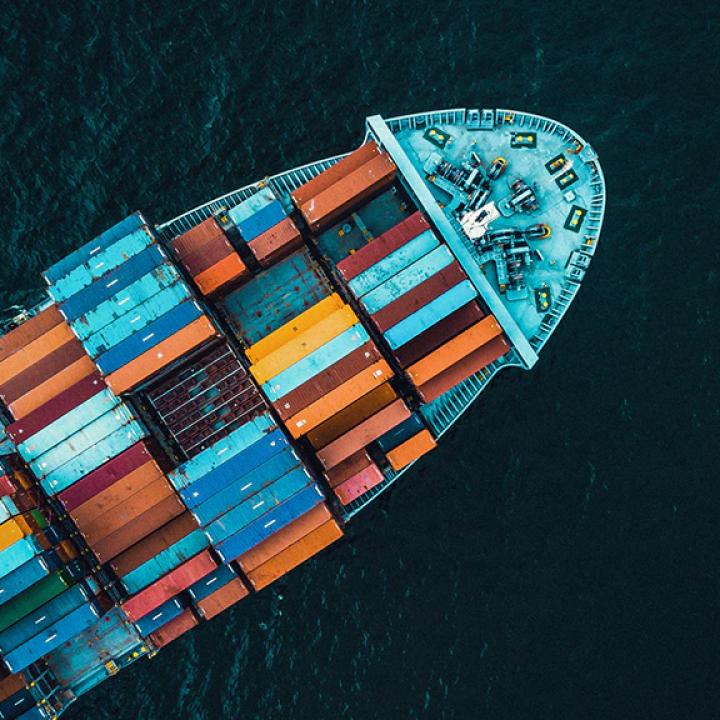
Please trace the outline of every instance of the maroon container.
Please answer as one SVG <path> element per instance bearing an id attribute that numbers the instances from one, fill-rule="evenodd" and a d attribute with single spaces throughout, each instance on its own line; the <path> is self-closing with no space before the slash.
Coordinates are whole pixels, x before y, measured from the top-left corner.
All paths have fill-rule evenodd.
<path id="1" fill-rule="evenodd" d="M 215 218 L 210 217 L 188 231 L 174 238 L 171 243 L 173 249 L 177 256 L 181 259 L 203 246 L 210 241 L 218 237 L 225 238 L 224 233 Z"/>
<path id="2" fill-rule="evenodd" d="M 0 363 L 31 342 L 37 339 L 65 320 L 55 304 L 49 307 L 0 338 Z"/>
<path id="3" fill-rule="evenodd" d="M 226 237 L 223 235 L 212 239 L 203 246 L 181 257 L 180 260 L 190 275 L 194 277 L 236 252 Z"/>
<path id="4" fill-rule="evenodd" d="M 483 312 L 475 302 L 471 302 L 457 310 L 442 321 L 432 326 L 410 341 L 395 350 L 394 355 L 401 367 L 406 368 L 443 344 L 459 333 L 480 320 L 485 316 Z"/>
<path id="5" fill-rule="evenodd" d="M 35 388 L 87 354 L 79 341 L 73 339 L 59 347 L 0 386 L 0 396 L 6 404 L 10 404 L 22 396 Z"/>
<path id="6" fill-rule="evenodd" d="M 352 455 L 325 473 L 331 487 L 335 488 L 364 469 L 373 464 L 371 459 L 366 451 L 362 449 Z"/>
<path id="7" fill-rule="evenodd" d="M 417 211 L 397 224 L 351 255 L 338 263 L 336 267 L 346 281 L 350 280 L 411 240 L 430 227 L 422 212 Z"/>
<path id="8" fill-rule="evenodd" d="M 383 333 L 396 324 L 414 312 L 423 307 L 446 291 L 468 278 L 459 263 L 454 262 L 387 305 L 371 316 L 376 327 Z"/>
<path id="9" fill-rule="evenodd" d="M 145 443 L 140 441 L 110 460 L 63 491 L 57 496 L 68 512 L 74 509 L 140 466 L 153 459 Z"/>
<path id="10" fill-rule="evenodd" d="M 27 415 L 21 419 L 7 427 L 7 431 L 14 442 L 19 443 L 26 440 L 96 394 L 107 388 L 98 371 L 94 372 Z"/>
<path id="11" fill-rule="evenodd" d="M 332 365 L 320 374 L 315 376 L 275 402 L 273 406 L 283 421 L 287 420 L 295 414 L 320 398 L 381 358 L 380 352 L 372 341 L 369 341 Z"/>
<path id="12" fill-rule="evenodd" d="M 6 677 L 0 681 L 0 702 L 4 701 L 11 697 L 18 692 L 26 688 L 26 683 L 23 677 L 19 674 L 14 674 Z"/>

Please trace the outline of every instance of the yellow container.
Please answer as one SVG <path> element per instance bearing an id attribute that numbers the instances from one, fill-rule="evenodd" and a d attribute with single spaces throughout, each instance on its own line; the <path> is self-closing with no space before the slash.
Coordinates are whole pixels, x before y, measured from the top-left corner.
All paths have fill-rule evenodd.
<path id="1" fill-rule="evenodd" d="M 306 356 L 319 348 L 358 322 L 358 318 L 348 305 L 335 311 L 263 358 L 249 369 L 259 384 L 263 384 Z"/>
<path id="2" fill-rule="evenodd" d="M 344 304 L 338 293 L 333 293 L 260 340 L 246 350 L 246 355 L 252 364 L 258 363 L 260 360 L 289 342 L 337 310 L 343 308 Z"/>
<path id="3" fill-rule="evenodd" d="M 6 549 L 19 540 L 25 537 L 25 533 L 14 519 L 9 519 L 0 526 L 0 552 Z"/>

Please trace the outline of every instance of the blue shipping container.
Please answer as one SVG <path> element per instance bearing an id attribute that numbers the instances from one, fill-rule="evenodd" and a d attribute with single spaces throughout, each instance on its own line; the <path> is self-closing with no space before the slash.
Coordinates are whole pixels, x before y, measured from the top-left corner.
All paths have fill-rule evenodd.
<path id="1" fill-rule="evenodd" d="M 143 227 L 146 223 L 140 212 L 136 212 L 111 227 L 92 240 L 86 243 L 53 265 L 43 273 L 49 285 L 60 279 L 79 266 L 91 261 L 100 251 L 108 247 L 125 236 Z"/>
<path id="2" fill-rule="evenodd" d="M 428 328 L 439 322 L 461 307 L 474 299 L 477 295 L 477 291 L 470 281 L 465 280 L 436 298 L 426 305 L 405 318 L 385 332 L 384 336 L 390 346 L 394 350 L 408 342 Z"/>
<path id="3" fill-rule="evenodd" d="M 348 285 L 356 297 L 361 297 L 381 284 L 438 246 L 439 242 L 431 230 L 426 230 L 405 244 L 350 280 Z"/>
<path id="4" fill-rule="evenodd" d="M 223 561 L 227 563 L 232 561 L 322 502 L 324 497 L 317 485 L 313 484 L 295 495 L 282 504 L 276 507 L 264 516 L 246 526 L 239 532 L 218 545 L 216 549 Z"/>
<path id="5" fill-rule="evenodd" d="M 36 706 L 25 712 L 15 720 L 46 720 L 46 716 L 40 709 L 37 705 Z"/>
<path id="6" fill-rule="evenodd" d="M 117 268 L 63 302 L 60 307 L 63 314 L 70 322 L 97 307 L 105 301 L 115 296 L 139 278 L 151 272 L 160 265 L 169 261 L 161 246 L 157 245 L 152 245 L 129 259 Z"/>
<path id="7" fill-rule="evenodd" d="M 383 452 L 387 452 L 409 439 L 426 428 L 425 424 L 417 414 L 413 414 L 408 418 L 377 439 L 377 445 Z"/>
<path id="8" fill-rule="evenodd" d="M 4 577 L 41 552 L 43 552 L 32 535 L 19 540 L 0 552 L 0 578 Z"/>
<path id="9" fill-rule="evenodd" d="M 301 385 L 356 349 L 369 340 L 367 332 L 362 325 L 356 324 L 306 356 L 261 386 L 271 401 L 275 401 Z"/>
<path id="10" fill-rule="evenodd" d="M 128 338 L 96 358 L 96 364 L 103 374 L 107 375 L 124 366 L 148 350 L 205 314 L 196 301 L 186 301 L 147 325 L 144 329 Z"/>
<path id="11" fill-rule="evenodd" d="M 245 242 L 249 242 L 277 224 L 287 217 L 287 216 L 280 202 L 275 200 L 245 219 L 235 223 L 241 235 Z"/>
<path id="12" fill-rule="evenodd" d="M 227 460 L 219 466 L 180 491 L 180 496 L 187 507 L 191 509 L 198 506 L 226 488 L 277 454 L 288 450 L 288 443 L 282 431 L 278 429 L 271 432 Z"/>
<path id="13" fill-rule="evenodd" d="M 85 604 L 58 621 L 56 623 L 8 653 L 4 657 L 4 662 L 12 672 L 19 672 L 95 623 L 99 616 L 93 605 Z"/>
<path id="14" fill-rule="evenodd" d="M 246 219 L 266 206 L 271 204 L 277 200 L 277 199 L 271 187 L 265 186 L 249 197 L 227 212 L 228 217 L 236 224 Z"/>
<path id="15" fill-rule="evenodd" d="M 142 636 L 146 637 L 157 630 L 161 627 L 180 615 L 183 611 L 183 607 L 177 598 L 173 598 L 164 603 L 147 615 L 137 620 L 135 624 Z"/>
<path id="16" fill-rule="evenodd" d="M 23 564 L 11 572 L 0 579 L 0 605 L 5 603 L 50 573 L 50 569 L 42 556 L 36 556 Z"/>
<path id="17" fill-rule="evenodd" d="M 193 509 L 193 514 L 201 525 L 205 526 L 228 511 L 246 500 L 252 495 L 284 475 L 295 467 L 300 465 L 299 459 L 290 447 L 268 460 L 263 464 L 234 481 L 221 491 Z"/>
<path id="18" fill-rule="evenodd" d="M 203 451 L 168 474 L 168 478 L 173 486 L 179 490 L 186 487 L 207 474 L 260 439 L 269 432 L 277 427 L 270 413 L 265 413 L 238 428 L 212 446 Z"/>
<path id="19" fill-rule="evenodd" d="M 220 565 L 218 568 L 195 583 L 188 589 L 190 595 L 196 603 L 208 596 L 237 577 L 237 573 L 228 565 Z"/>
<path id="20" fill-rule="evenodd" d="M 18 718 L 36 706 L 36 701 L 27 687 L 12 695 L 0 703 L 0 719 L 5 720 L 12 720 Z"/>

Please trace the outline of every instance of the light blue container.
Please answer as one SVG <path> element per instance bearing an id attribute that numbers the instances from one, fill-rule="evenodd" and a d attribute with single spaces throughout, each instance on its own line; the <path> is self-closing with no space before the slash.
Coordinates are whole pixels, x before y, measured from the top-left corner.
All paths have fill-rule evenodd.
<path id="1" fill-rule="evenodd" d="M 373 314 L 419 285 L 452 263 L 455 258 L 447 246 L 441 245 L 363 296 L 361 302 L 369 314 Z"/>
<path id="2" fill-rule="evenodd" d="M 206 533 L 213 543 L 217 544 L 234 534 L 258 518 L 266 514 L 304 488 L 313 482 L 305 469 L 301 467 L 293 470 L 259 491 L 243 502 L 210 524 L 206 529 Z"/>
<path id="3" fill-rule="evenodd" d="M 196 301 L 186 301 L 150 323 L 144 328 L 113 347 L 96 358 L 96 364 L 103 374 L 107 375 L 124 366 L 145 352 L 171 336 L 205 314 Z"/>
<path id="4" fill-rule="evenodd" d="M 474 299 L 477 295 L 477 291 L 470 281 L 465 280 L 444 293 L 426 305 L 402 320 L 383 334 L 390 347 L 394 350 L 408 342 L 425 330 L 439 322 L 461 307 Z"/>
<path id="5" fill-rule="evenodd" d="M 14 502 L 10 496 L 0 497 L 0 505 L 3 509 L 2 512 L 8 514 L 8 516 L 13 516 L 19 514 L 19 510 Z"/>
<path id="6" fill-rule="evenodd" d="M 230 582 L 234 579 L 238 577 L 236 572 L 228 565 L 220 565 L 218 568 L 198 581 L 188 588 L 188 592 L 196 604 Z"/>
<path id="7" fill-rule="evenodd" d="M 226 461 L 218 467 L 180 491 L 180 495 L 187 508 L 195 508 L 220 492 L 224 494 L 228 487 L 247 474 L 252 473 L 265 462 L 276 455 L 289 451 L 288 443 L 282 431 L 278 429 L 269 433 Z"/>
<path id="8" fill-rule="evenodd" d="M 267 413 L 252 420 L 234 431 L 174 470 L 169 473 L 168 477 L 172 485 L 179 490 L 186 487 L 207 474 L 260 439 L 270 431 L 277 427 L 271 415 Z"/>
<path id="9" fill-rule="evenodd" d="M 20 539 L 2 551 L 0 553 L 0 578 L 4 577 L 43 551 L 41 549 L 32 535 Z"/>
<path id="10" fill-rule="evenodd" d="M 54 282 L 49 289 L 50 294 L 56 302 L 60 303 L 89 286 L 95 281 L 124 263 L 131 257 L 137 255 L 154 242 L 154 238 L 143 228 L 137 230 L 99 252 L 88 262 L 75 268 L 62 278 Z"/>
<path id="11" fill-rule="evenodd" d="M 4 604 L 23 591 L 49 574 L 50 570 L 44 559 L 40 556 L 36 556 L 31 559 L 0 579 L 0 605 Z"/>
<path id="12" fill-rule="evenodd" d="M 117 407 L 122 401 L 108 389 L 104 389 L 45 427 L 17 446 L 19 454 L 29 463 L 34 460 L 68 438 L 72 434 L 79 431 L 98 418 Z"/>
<path id="13" fill-rule="evenodd" d="M 59 280 L 76 268 L 90 261 L 99 254 L 99 252 L 113 244 L 125 236 L 139 229 L 146 224 L 144 219 L 140 213 L 136 212 L 111 227 L 89 242 L 74 251 L 53 265 L 42 274 L 50 285 Z"/>
<path id="14" fill-rule="evenodd" d="M 46 452 L 30 463 L 30 467 L 38 478 L 43 478 L 94 446 L 101 446 L 105 438 L 121 429 L 135 419 L 128 406 L 123 402 L 91 422 L 86 426 Z"/>
<path id="15" fill-rule="evenodd" d="M 257 191 L 257 192 L 234 207 L 227 212 L 228 217 L 236 224 L 248 218 L 263 208 L 278 200 L 275 195 L 270 186 L 265 186 Z"/>
<path id="16" fill-rule="evenodd" d="M 91 357 L 95 358 L 129 338 L 133 334 L 138 333 L 158 319 L 192 297 L 189 287 L 183 282 L 178 282 L 155 295 L 139 306 L 131 309 L 128 313 L 117 319 L 84 340 L 83 344 L 86 351 Z"/>
<path id="17" fill-rule="evenodd" d="M 113 296 L 87 311 L 82 315 L 71 321 L 71 326 L 80 340 L 84 340 L 130 312 L 151 298 L 155 297 L 164 290 L 177 284 L 181 279 L 179 272 L 167 261 L 166 263 L 137 279 L 125 288 L 118 291 Z M 179 284 L 186 287 L 184 283 Z"/>
<path id="18" fill-rule="evenodd" d="M 46 716 L 40 709 L 37 705 L 36 706 L 28 710 L 21 715 L 15 720 L 46 720 Z"/>
<path id="19" fill-rule="evenodd" d="M 147 637 L 158 629 L 177 617 L 183 612 L 183 607 L 177 598 L 173 598 L 162 604 L 157 608 L 141 618 L 134 623 L 142 636 Z"/>
<path id="20" fill-rule="evenodd" d="M 122 582 L 131 594 L 136 593 L 154 582 L 209 546 L 209 540 L 202 530 L 197 529 L 133 570 L 122 578 Z"/>
<path id="21" fill-rule="evenodd" d="M 274 402 L 313 377 L 320 374 L 330 366 L 367 342 L 370 338 L 362 325 L 358 323 L 348 329 L 262 385 L 267 397 Z"/>
<path id="22" fill-rule="evenodd" d="M 0 524 L 6 521 L 11 516 L 9 511 L 5 504 L 0 502 Z"/>
<path id="23" fill-rule="evenodd" d="M 40 484 L 48 495 L 53 495 L 60 492 L 110 459 L 121 453 L 147 435 L 144 429 L 138 422 L 132 421 L 105 438 L 100 445 L 95 445 L 52 472 L 41 480 Z"/>
<path id="24" fill-rule="evenodd" d="M 438 246 L 439 242 L 431 230 L 426 230 L 349 281 L 348 285 L 356 297 L 361 297 L 381 284 Z"/>
<path id="25" fill-rule="evenodd" d="M 12 672 L 20 672 L 39 659 L 95 623 L 99 616 L 93 605 L 85 604 L 72 612 L 15 649 L 4 655 L 4 662 Z"/>
<path id="26" fill-rule="evenodd" d="M 280 202 L 275 200 L 245 219 L 235 223 L 244 241 L 249 242 L 277 224 L 286 218 L 287 216 Z"/>
<path id="27" fill-rule="evenodd" d="M 117 268 L 63 302 L 60 307 L 63 314 L 69 321 L 73 321 L 114 296 L 133 283 L 140 277 L 152 272 L 155 268 L 168 262 L 168 257 L 160 245 L 152 245 L 141 252 L 129 259 Z"/>
<path id="28" fill-rule="evenodd" d="M 22 644 L 38 633 L 43 631 L 74 610 L 87 603 L 89 598 L 85 589 L 79 585 L 75 585 L 64 591 L 51 600 L 0 633 L 0 652 L 6 653 Z"/>

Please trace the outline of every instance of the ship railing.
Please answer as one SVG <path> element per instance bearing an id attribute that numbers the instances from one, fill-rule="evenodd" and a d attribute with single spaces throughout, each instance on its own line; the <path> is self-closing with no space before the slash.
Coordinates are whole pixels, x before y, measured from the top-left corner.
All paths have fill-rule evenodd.
<path id="1" fill-rule="evenodd" d="M 436 125 L 452 125 L 465 124 L 466 120 L 466 108 L 453 108 L 451 109 L 424 112 L 408 115 L 397 116 L 390 118 L 383 118 L 392 132 L 396 133 L 408 129 L 420 129 Z"/>

